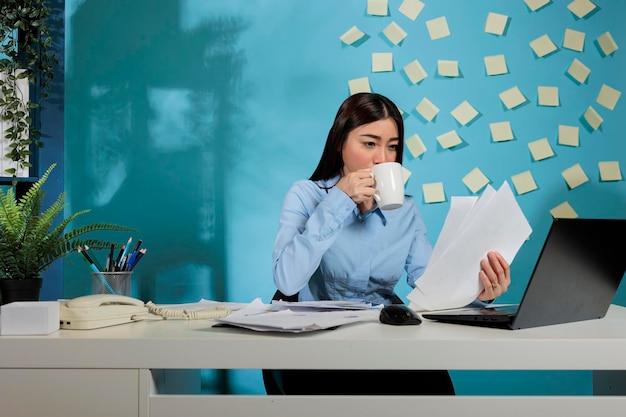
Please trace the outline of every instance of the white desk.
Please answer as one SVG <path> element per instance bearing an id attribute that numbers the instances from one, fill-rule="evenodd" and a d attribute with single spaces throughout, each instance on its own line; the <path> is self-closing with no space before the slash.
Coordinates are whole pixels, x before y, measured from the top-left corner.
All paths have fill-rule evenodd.
<path id="1" fill-rule="evenodd" d="M 256 369 L 265 368 L 302 369 L 305 362 L 310 369 L 398 369 L 579 370 L 626 371 L 626 308 L 612 306 L 606 319 L 515 331 L 491 329 L 426 322 L 419 326 L 397 327 L 373 323 L 361 323 L 334 330 L 295 335 L 287 334 L 267 334 L 229 328 L 211 328 L 211 321 L 148 321 L 88 331 L 64 330 L 45 336 L 0 336 L 0 412 L 13 416 L 164 416 L 314 416 L 327 415 L 350 416 L 410 415 L 417 410 L 427 411 L 422 415 L 437 416 L 482 414 L 487 410 L 505 411 L 510 416 L 545 415 L 551 414 L 573 416 L 606 415 L 622 415 L 626 409 L 626 396 L 550 397 L 546 396 L 366 397 L 337 396 L 333 397 L 238 395 L 161 395 L 155 391 L 151 369 Z M 606 385 L 622 373 L 604 372 L 598 374 L 596 385 L 599 393 L 622 388 Z"/>

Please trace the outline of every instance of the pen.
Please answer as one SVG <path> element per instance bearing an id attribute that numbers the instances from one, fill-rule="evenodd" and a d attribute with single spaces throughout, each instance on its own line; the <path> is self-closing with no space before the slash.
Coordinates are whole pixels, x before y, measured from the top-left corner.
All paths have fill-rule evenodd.
<path id="1" fill-rule="evenodd" d="M 114 265 L 111 263 L 113 263 L 114 251 L 115 244 L 113 242 L 111 245 L 109 254 L 107 258 L 106 269 L 107 272 L 114 272 Z"/>
<path id="2" fill-rule="evenodd" d="M 85 261 L 96 274 L 109 293 L 114 294 L 115 292 L 113 289 L 100 272 L 101 272 L 93 262 L 91 262 L 87 254 L 83 251 L 82 247 L 79 246 L 77 250 L 82 256 Z"/>
<path id="3" fill-rule="evenodd" d="M 125 256 L 127 256 L 130 246 L 132 242 L 132 235 L 125 246 L 123 246 L 123 251 L 120 256 L 120 260 L 118 261 L 117 266 L 118 270 L 121 270 L 122 268 L 122 263 L 124 259 Z"/>
<path id="4" fill-rule="evenodd" d="M 102 271 L 103 270 L 96 257 L 90 252 L 89 247 L 90 246 L 85 245 L 84 248 L 84 253 L 89 260 L 97 267 L 99 271 Z"/>
<path id="5" fill-rule="evenodd" d="M 136 255 L 132 263 L 133 264 L 128 265 L 128 270 L 131 271 L 132 271 L 142 257 L 146 254 L 147 250 L 147 249 L 143 248 L 145 249 L 141 249 Z"/>

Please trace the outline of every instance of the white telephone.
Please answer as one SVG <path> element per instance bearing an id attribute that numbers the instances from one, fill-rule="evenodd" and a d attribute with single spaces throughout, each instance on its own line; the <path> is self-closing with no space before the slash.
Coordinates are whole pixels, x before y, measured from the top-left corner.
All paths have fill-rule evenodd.
<path id="1" fill-rule="evenodd" d="M 60 329 L 92 329 L 126 323 L 141 320 L 148 315 L 148 308 L 144 305 L 143 301 L 122 295 L 108 294 L 98 294 L 79 297 L 68 301 L 61 301 L 60 306 Z"/>

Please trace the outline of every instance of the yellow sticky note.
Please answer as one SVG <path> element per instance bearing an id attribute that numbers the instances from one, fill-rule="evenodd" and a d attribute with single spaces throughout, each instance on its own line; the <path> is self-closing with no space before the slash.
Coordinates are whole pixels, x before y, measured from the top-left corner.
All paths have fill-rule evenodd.
<path id="1" fill-rule="evenodd" d="M 517 193 L 520 195 L 536 190 L 538 188 L 530 170 L 517 174 L 512 176 L 511 178 Z"/>
<path id="2" fill-rule="evenodd" d="M 427 73 L 426 72 L 418 61 L 416 59 L 410 63 L 406 65 L 403 69 L 410 81 L 414 84 L 418 83 L 427 77 Z"/>
<path id="3" fill-rule="evenodd" d="M 603 84 L 596 99 L 597 103 L 610 110 L 614 110 L 615 107 L 621 95 L 621 92 L 605 84 Z"/>
<path id="4" fill-rule="evenodd" d="M 458 61 L 442 60 L 437 60 L 438 71 L 439 75 L 449 77 L 459 77 L 459 72 Z"/>
<path id="5" fill-rule="evenodd" d="M 621 173 L 619 161 L 600 161 L 598 164 L 600 176 L 600 181 L 619 181 L 623 178 Z"/>
<path id="6" fill-rule="evenodd" d="M 558 128 L 558 144 L 576 147 L 579 146 L 579 129 L 577 126 L 559 125 Z"/>
<path id="7" fill-rule="evenodd" d="M 439 112 L 439 108 L 435 105 L 426 97 L 421 100 L 421 101 L 415 108 L 418 113 L 428 121 L 432 121 Z"/>
<path id="8" fill-rule="evenodd" d="M 567 8 L 574 14 L 579 18 L 582 18 L 593 11 L 597 6 L 589 0 L 575 0 L 568 4 Z"/>
<path id="9" fill-rule="evenodd" d="M 389 52 L 384 52 L 382 53 L 372 53 L 372 72 L 388 72 L 393 71 L 393 54 Z"/>
<path id="10" fill-rule="evenodd" d="M 377 16 L 387 16 L 388 12 L 388 0 L 367 0 L 367 14 Z"/>
<path id="11" fill-rule="evenodd" d="M 550 210 L 550 214 L 551 214 L 553 218 L 577 218 L 578 214 L 574 210 L 568 202 L 564 202 Z"/>
<path id="12" fill-rule="evenodd" d="M 484 29 L 485 32 L 497 35 L 503 35 L 509 18 L 508 16 L 492 12 L 489 12 L 486 21 Z"/>
<path id="13" fill-rule="evenodd" d="M 431 40 L 435 40 L 450 36 L 450 31 L 448 26 L 446 16 L 441 16 L 441 17 L 430 20 L 426 22 L 427 27 Z"/>
<path id="14" fill-rule="evenodd" d="M 612 37 L 609 32 L 605 33 L 596 39 L 598 43 L 605 56 L 609 55 L 616 51 L 618 47 L 616 43 Z"/>
<path id="15" fill-rule="evenodd" d="M 570 189 L 573 189 L 589 181 L 588 175 L 587 176 L 579 163 L 578 163 L 568 168 L 561 173 L 567 184 Z"/>
<path id="16" fill-rule="evenodd" d="M 483 172 L 477 167 L 471 171 L 463 177 L 462 182 L 474 193 L 476 193 L 488 184 L 489 184 L 490 180 L 483 174 Z"/>
<path id="17" fill-rule="evenodd" d="M 528 143 L 528 147 L 534 160 L 537 161 L 545 159 L 554 156 L 554 152 L 547 138 L 542 138 Z"/>
<path id="18" fill-rule="evenodd" d="M 431 183 L 423 184 L 422 187 L 424 198 L 425 203 L 434 203 L 443 202 L 446 200 L 445 195 L 443 184 L 442 182 L 437 182 L 435 183 Z"/>
<path id="19" fill-rule="evenodd" d="M 504 53 L 499 55 L 489 56 L 484 57 L 484 61 L 486 72 L 488 76 L 507 74 L 508 70 Z"/>
<path id="20" fill-rule="evenodd" d="M 538 38 L 537 38 L 530 42 L 530 46 L 535 53 L 539 57 L 543 57 L 557 50 L 557 47 L 552 41 L 547 34 L 546 34 Z"/>
<path id="21" fill-rule="evenodd" d="M 505 106 L 509 110 L 518 106 L 526 102 L 527 100 L 525 96 L 522 93 L 517 86 L 516 86 L 506 90 L 499 94 L 499 97 Z"/>
<path id="22" fill-rule="evenodd" d="M 384 35 L 395 45 L 397 45 L 401 43 L 407 35 L 407 34 L 399 25 L 392 21 L 383 31 Z"/>
<path id="23" fill-rule="evenodd" d="M 538 105 L 543 106 L 559 106 L 559 100 L 558 87 L 544 86 L 538 86 Z"/>
<path id="24" fill-rule="evenodd" d="M 364 77 L 360 78 L 354 79 L 348 81 L 349 89 L 351 95 L 361 92 L 366 92 L 371 93 L 371 89 L 368 77 Z"/>
<path id="25" fill-rule="evenodd" d="M 447 149 L 451 148 L 458 145 L 462 143 L 460 136 L 458 135 L 456 131 L 452 130 L 441 135 L 437 136 L 437 140 L 442 147 L 442 148 Z"/>
<path id="26" fill-rule="evenodd" d="M 567 73 L 575 79 L 578 83 L 582 84 L 585 82 L 591 71 L 589 68 L 585 66 L 582 62 L 577 59 L 574 59 L 571 64 L 567 71 Z"/>
<path id="27" fill-rule="evenodd" d="M 509 121 L 500 122 L 490 123 L 489 127 L 490 127 L 491 134 L 492 138 L 495 142 L 499 142 L 506 141 L 514 139 L 514 136 L 512 131 L 511 126 Z"/>
<path id="28" fill-rule="evenodd" d="M 586 120 L 590 127 L 596 130 L 599 128 L 603 121 L 603 119 L 592 106 L 589 106 L 585 112 L 583 116 L 585 120 Z"/>
<path id="29" fill-rule="evenodd" d="M 412 136 L 405 140 L 405 144 L 413 157 L 418 157 L 423 154 L 428 150 L 421 139 L 418 134 L 413 134 Z"/>
<path id="30" fill-rule="evenodd" d="M 550 0 L 523 0 L 531 11 L 535 11 L 539 9 L 549 3 L 550 3 Z"/>
<path id="31" fill-rule="evenodd" d="M 451 111 L 451 115 L 462 125 L 465 126 L 475 118 L 479 114 L 477 110 L 467 101 L 463 101 L 460 105 L 458 105 L 455 109 Z"/>
<path id="32" fill-rule="evenodd" d="M 563 47 L 575 51 L 582 52 L 584 48 L 585 33 L 578 31 L 570 29 L 566 29 L 565 32 L 563 44 Z"/>
<path id="33" fill-rule="evenodd" d="M 340 40 L 346 44 L 351 45 L 353 44 L 362 38 L 365 34 L 358 27 L 354 26 L 353 26 L 340 37 Z"/>
<path id="34" fill-rule="evenodd" d="M 419 0 L 404 0 L 398 9 L 398 10 L 407 17 L 412 20 L 415 21 L 421 12 L 424 7 L 424 3 Z"/>
<path id="35" fill-rule="evenodd" d="M 403 180 L 403 184 L 406 185 L 407 182 L 412 174 L 412 172 L 403 166 L 402 169 Z"/>

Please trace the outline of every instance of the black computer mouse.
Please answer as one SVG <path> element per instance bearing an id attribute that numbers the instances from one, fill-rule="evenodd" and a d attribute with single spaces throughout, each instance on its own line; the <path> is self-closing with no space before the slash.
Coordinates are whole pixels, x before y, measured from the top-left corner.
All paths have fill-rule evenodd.
<path id="1" fill-rule="evenodd" d="M 404 304 L 389 304 L 382 307 L 379 317 L 381 323 L 392 325 L 417 325 L 421 324 L 421 319 L 417 313 Z"/>

